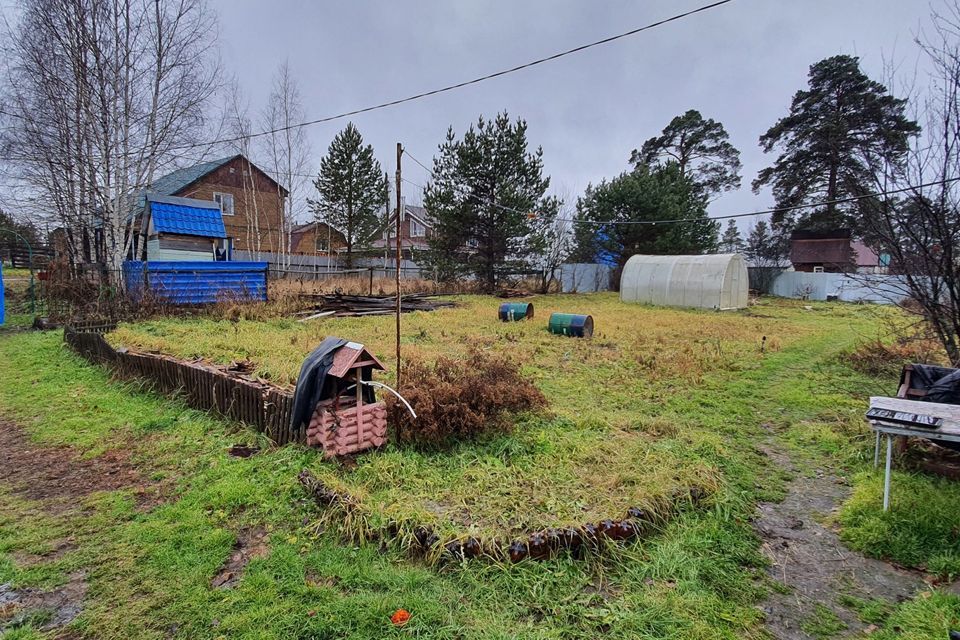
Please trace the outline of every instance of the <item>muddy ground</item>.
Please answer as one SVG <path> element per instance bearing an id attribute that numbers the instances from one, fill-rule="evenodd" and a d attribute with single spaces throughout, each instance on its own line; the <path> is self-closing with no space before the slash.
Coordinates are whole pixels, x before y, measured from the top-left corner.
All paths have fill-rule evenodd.
<path id="1" fill-rule="evenodd" d="M 787 497 L 781 503 L 760 503 L 754 526 L 763 540 L 763 550 L 771 562 L 769 576 L 783 587 L 783 593 L 773 593 L 762 605 L 769 632 L 779 640 L 806 640 L 815 636 L 803 630 L 824 617 L 818 605 L 834 613 L 845 626 L 835 637 L 854 637 L 870 631 L 870 625 L 862 621 L 855 612 L 840 603 L 844 595 L 866 600 L 881 599 L 893 604 L 911 598 L 925 586 L 921 574 L 900 569 L 881 561 L 868 558 L 846 548 L 835 532 L 823 524 L 849 494 L 850 488 L 843 479 L 821 469 L 815 470 L 812 477 L 798 472 L 787 455 L 771 443 L 761 448 L 777 467 L 790 471 L 796 477 L 789 483 Z"/>
<path id="2" fill-rule="evenodd" d="M 158 487 L 145 482 L 132 462 L 130 449 L 110 451 L 100 456 L 84 459 L 70 447 L 46 447 L 36 444 L 22 428 L 8 421 L 0 420 L 0 484 L 17 496 L 34 502 L 47 513 L 56 517 L 71 518 L 83 512 L 83 499 L 94 492 L 133 488 L 139 506 L 152 505 L 158 498 Z M 0 637 L 8 630 L 27 625 L 47 631 L 57 629 L 71 622 L 81 613 L 87 588 L 84 572 L 80 571 L 68 575 L 66 583 L 55 589 L 14 588 L 11 584 L 0 584 Z M 69 538 L 60 541 L 47 553 L 34 554 L 17 551 L 12 554 L 17 566 L 27 566 L 55 561 L 76 548 L 75 540 Z"/>
<path id="3" fill-rule="evenodd" d="M 83 498 L 94 492 L 133 488 L 139 504 L 145 504 L 157 498 L 157 487 L 145 481 L 131 459 L 132 448 L 112 450 L 94 458 L 83 458 L 68 446 L 42 446 L 35 443 L 23 429 L 13 423 L 0 419 L 0 483 L 8 487 L 17 495 L 30 500 L 42 502 L 48 511 L 58 514 L 75 509 Z"/>
<path id="4" fill-rule="evenodd" d="M 68 446 L 39 446 L 16 424 L 0 419 L 0 485 L 17 496 L 34 502 L 51 516 L 68 520 L 86 515 L 83 498 L 100 491 L 132 490 L 140 510 L 151 509 L 165 498 L 165 485 L 147 481 L 133 459 L 134 446 L 108 451 L 99 456 L 84 458 Z M 69 575 L 64 585 L 51 590 L 19 588 L 0 583 L 0 638 L 6 631 L 27 625 L 46 631 L 59 630 L 58 640 L 73 637 L 67 629 L 61 629 L 81 613 L 87 588 L 86 575 L 81 571 Z M 250 560 L 267 555 L 267 533 L 262 527 L 239 530 L 233 552 L 210 583 L 213 588 L 231 588 L 238 582 Z M 43 555 L 14 550 L 12 557 L 20 567 L 52 562 L 78 548 L 73 537 L 58 541 Z M 229 453 L 245 457 L 256 453 L 256 449 L 237 445 Z"/>

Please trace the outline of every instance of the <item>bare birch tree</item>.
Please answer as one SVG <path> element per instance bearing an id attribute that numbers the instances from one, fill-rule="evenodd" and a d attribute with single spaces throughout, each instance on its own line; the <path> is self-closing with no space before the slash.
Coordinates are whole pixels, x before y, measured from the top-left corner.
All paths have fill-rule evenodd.
<path id="1" fill-rule="evenodd" d="M 228 92 L 225 119 L 226 129 L 233 140 L 230 145 L 233 152 L 241 154 L 246 159 L 241 178 L 243 191 L 244 205 L 241 209 L 246 229 L 246 249 L 259 255 L 263 248 L 262 243 L 260 204 L 260 190 L 256 188 L 255 177 L 251 160 L 252 148 L 251 139 L 252 127 L 249 115 L 249 105 L 237 81 L 235 79 L 231 84 Z"/>
<path id="2" fill-rule="evenodd" d="M 261 115 L 261 125 L 264 130 L 274 132 L 262 137 L 266 155 L 270 162 L 270 170 L 278 184 L 278 196 L 283 202 L 278 250 L 284 258 L 284 266 L 289 266 L 292 231 L 296 221 L 305 210 L 306 198 L 305 188 L 308 180 L 307 173 L 310 151 L 309 143 L 302 128 L 293 126 L 305 119 L 301 96 L 287 60 L 276 70 L 270 95 Z M 285 187 L 287 191 L 286 199 L 282 191 Z"/>
<path id="3" fill-rule="evenodd" d="M 68 233 L 71 257 L 83 262 L 86 246 L 94 242 L 110 271 L 119 277 L 121 265 L 132 248 L 139 209 L 138 196 L 151 185 L 155 176 L 203 134 L 205 105 L 218 88 L 219 66 L 215 54 L 215 23 L 203 0 L 26 0 L 20 22 L 6 33 L 4 51 L 8 63 L 2 88 L 5 118 L 1 145 L 11 156 L 18 179 L 33 189 Z"/>
<path id="4" fill-rule="evenodd" d="M 874 164 L 879 192 L 906 191 L 896 195 L 864 199 L 861 203 L 865 236 L 882 252 L 890 256 L 890 269 L 900 276 L 900 284 L 886 280 L 876 285 L 887 289 L 887 295 L 896 295 L 913 301 L 904 308 L 920 315 L 929 325 L 940 341 L 954 366 L 960 366 L 960 182 L 960 83 L 960 2 L 952 0 L 932 15 L 932 29 L 918 38 L 917 43 L 931 64 L 931 86 L 914 101 L 925 131 L 914 143 L 904 163 L 892 165 L 878 161 Z M 859 276 L 869 281 L 870 276 Z"/>

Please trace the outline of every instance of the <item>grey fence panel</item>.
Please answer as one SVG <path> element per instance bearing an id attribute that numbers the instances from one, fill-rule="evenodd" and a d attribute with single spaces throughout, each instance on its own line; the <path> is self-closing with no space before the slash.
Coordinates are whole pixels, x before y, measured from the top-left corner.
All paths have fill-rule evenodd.
<path id="1" fill-rule="evenodd" d="M 278 266 L 330 270 L 337 270 L 342 268 L 336 256 L 322 256 L 303 254 L 282 255 L 277 253 L 234 250 L 231 257 L 235 261 L 251 261 L 268 262 L 272 267 Z"/>
<path id="2" fill-rule="evenodd" d="M 910 296 L 909 288 L 904 277 L 893 275 L 864 274 L 820 273 L 788 271 L 780 274 L 773 282 L 772 293 L 782 297 L 823 301 L 832 298 L 849 302 L 869 302 L 883 304 L 895 304 Z"/>
<path id="3" fill-rule="evenodd" d="M 607 265 L 588 263 L 568 263 L 560 266 L 555 276 L 561 282 L 561 291 L 565 293 L 587 293 L 609 291 L 613 288 L 611 280 L 613 268 Z"/>

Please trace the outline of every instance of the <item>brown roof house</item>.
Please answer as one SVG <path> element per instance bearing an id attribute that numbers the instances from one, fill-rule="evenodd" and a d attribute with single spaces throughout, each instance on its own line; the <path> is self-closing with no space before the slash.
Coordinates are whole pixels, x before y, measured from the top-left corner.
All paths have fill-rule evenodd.
<path id="1" fill-rule="evenodd" d="M 228 253 L 234 250 L 265 252 L 279 252 L 283 245 L 283 219 L 284 201 L 288 194 L 287 190 L 243 155 L 238 154 L 176 170 L 157 179 L 140 197 L 139 208 L 146 203 L 147 196 L 175 197 L 216 202 L 220 209 L 226 236 L 221 242 Z"/>
<path id="2" fill-rule="evenodd" d="M 796 230 L 791 235 L 790 259 L 795 271 L 835 273 L 884 273 L 889 261 L 862 242 L 853 238 L 851 230 L 847 229 L 826 231 Z"/>

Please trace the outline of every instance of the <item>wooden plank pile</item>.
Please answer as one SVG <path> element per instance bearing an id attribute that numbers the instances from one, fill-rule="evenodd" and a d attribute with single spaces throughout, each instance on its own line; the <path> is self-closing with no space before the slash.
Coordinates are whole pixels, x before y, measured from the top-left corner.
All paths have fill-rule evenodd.
<path id="1" fill-rule="evenodd" d="M 311 308 L 299 313 L 310 319 L 328 316 L 343 317 L 353 317 L 387 315 L 394 314 L 396 309 L 395 295 L 376 296 L 368 296 L 333 294 L 301 294 L 300 299 L 312 302 Z M 442 300 L 428 294 L 404 294 L 401 301 L 401 312 L 428 311 L 456 306 L 454 302 Z"/>

